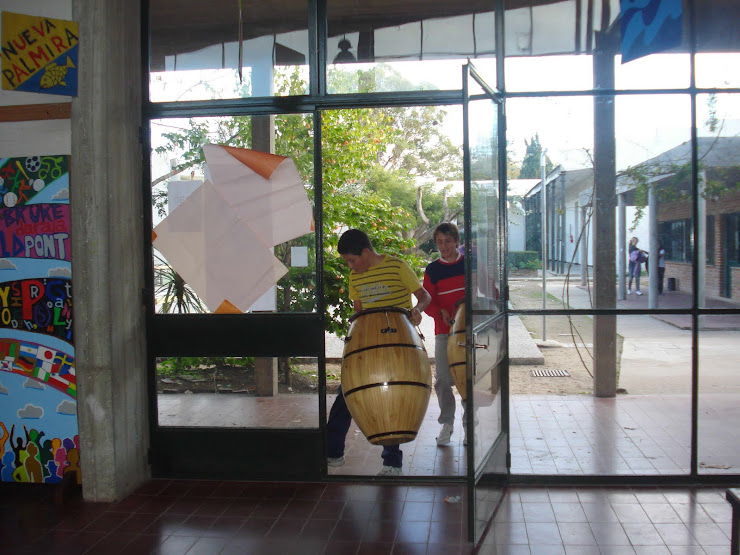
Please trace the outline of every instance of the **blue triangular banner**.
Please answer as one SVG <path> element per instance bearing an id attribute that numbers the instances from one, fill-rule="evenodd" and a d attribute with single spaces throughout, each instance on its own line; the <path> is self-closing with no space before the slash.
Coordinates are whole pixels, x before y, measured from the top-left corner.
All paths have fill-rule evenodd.
<path id="1" fill-rule="evenodd" d="M 682 32 L 683 0 L 621 0 L 620 4 L 622 64 L 647 55 L 665 51 L 681 45 Z"/>

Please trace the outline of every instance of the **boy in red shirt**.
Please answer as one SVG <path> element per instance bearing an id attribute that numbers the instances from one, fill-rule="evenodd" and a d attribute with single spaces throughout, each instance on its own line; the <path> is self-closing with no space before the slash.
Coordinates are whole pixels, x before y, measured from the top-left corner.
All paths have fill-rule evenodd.
<path id="1" fill-rule="evenodd" d="M 435 326 L 435 390 L 440 408 L 440 414 L 438 421 L 442 427 L 436 443 L 441 446 L 448 444 L 454 428 L 455 398 L 452 391 L 453 379 L 449 369 L 447 354 L 447 345 L 451 322 L 457 308 L 457 302 L 465 298 L 465 275 L 463 255 L 459 251 L 460 235 L 456 224 L 443 222 L 434 230 L 434 240 L 440 255 L 438 259 L 429 264 L 426 268 L 423 281 L 424 288 L 430 293 L 432 300 L 425 312 L 434 318 Z M 465 401 L 462 401 L 463 413 L 463 423 L 465 420 Z"/>

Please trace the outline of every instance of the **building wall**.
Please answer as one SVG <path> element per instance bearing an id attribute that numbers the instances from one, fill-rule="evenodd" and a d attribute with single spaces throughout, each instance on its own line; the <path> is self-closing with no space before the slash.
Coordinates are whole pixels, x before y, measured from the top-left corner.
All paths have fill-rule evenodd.
<path id="1" fill-rule="evenodd" d="M 714 223 L 714 263 L 706 265 L 705 276 L 705 293 L 710 296 L 715 297 L 723 296 L 725 285 L 725 233 L 723 215 L 740 212 L 740 192 L 724 193 L 719 199 L 706 201 L 706 214 L 715 216 Z M 690 263 L 666 261 L 666 279 L 672 277 L 677 279 L 677 289 L 686 292 L 693 292 L 692 268 Z M 684 201 L 674 201 L 661 204 L 658 211 L 658 218 L 660 222 L 683 219 L 692 217 L 692 207 L 690 202 Z M 731 280 L 732 284 L 731 298 L 740 300 L 740 268 L 732 268 Z"/>

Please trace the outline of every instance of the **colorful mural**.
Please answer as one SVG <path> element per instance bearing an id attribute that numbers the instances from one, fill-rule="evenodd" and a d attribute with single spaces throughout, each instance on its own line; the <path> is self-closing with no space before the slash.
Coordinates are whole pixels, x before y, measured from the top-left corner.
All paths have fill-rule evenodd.
<path id="1" fill-rule="evenodd" d="M 29 156 L 0 159 L 0 479 L 4 481 L 53 483 L 61 481 L 66 474 L 73 474 L 79 484 L 80 478 L 76 391 L 76 378 L 72 329 L 72 302 L 69 194 L 69 156 Z"/>
<path id="2" fill-rule="evenodd" d="M 77 69 L 79 34 L 77 22 L 14 13 L 5 11 L 2 15 L 2 40 L 0 60 L 2 73 L 2 88 L 8 90 L 45 93 L 72 96 L 77 96 Z"/>

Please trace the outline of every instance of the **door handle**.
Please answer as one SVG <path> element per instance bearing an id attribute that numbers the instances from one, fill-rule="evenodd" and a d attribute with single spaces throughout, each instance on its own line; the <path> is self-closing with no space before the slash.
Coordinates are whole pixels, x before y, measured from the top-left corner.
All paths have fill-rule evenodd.
<path id="1" fill-rule="evenodd" d="M 474 345 L 476 349 L 484 349 L 488 350 L 489 348 L 489 344 L 484 344 L 478 343 L 478 335 L 479 334 L 475 333 L 473 335 L 473 339 Z M 489 340 L 490 342 L 490 337 Z"/>

